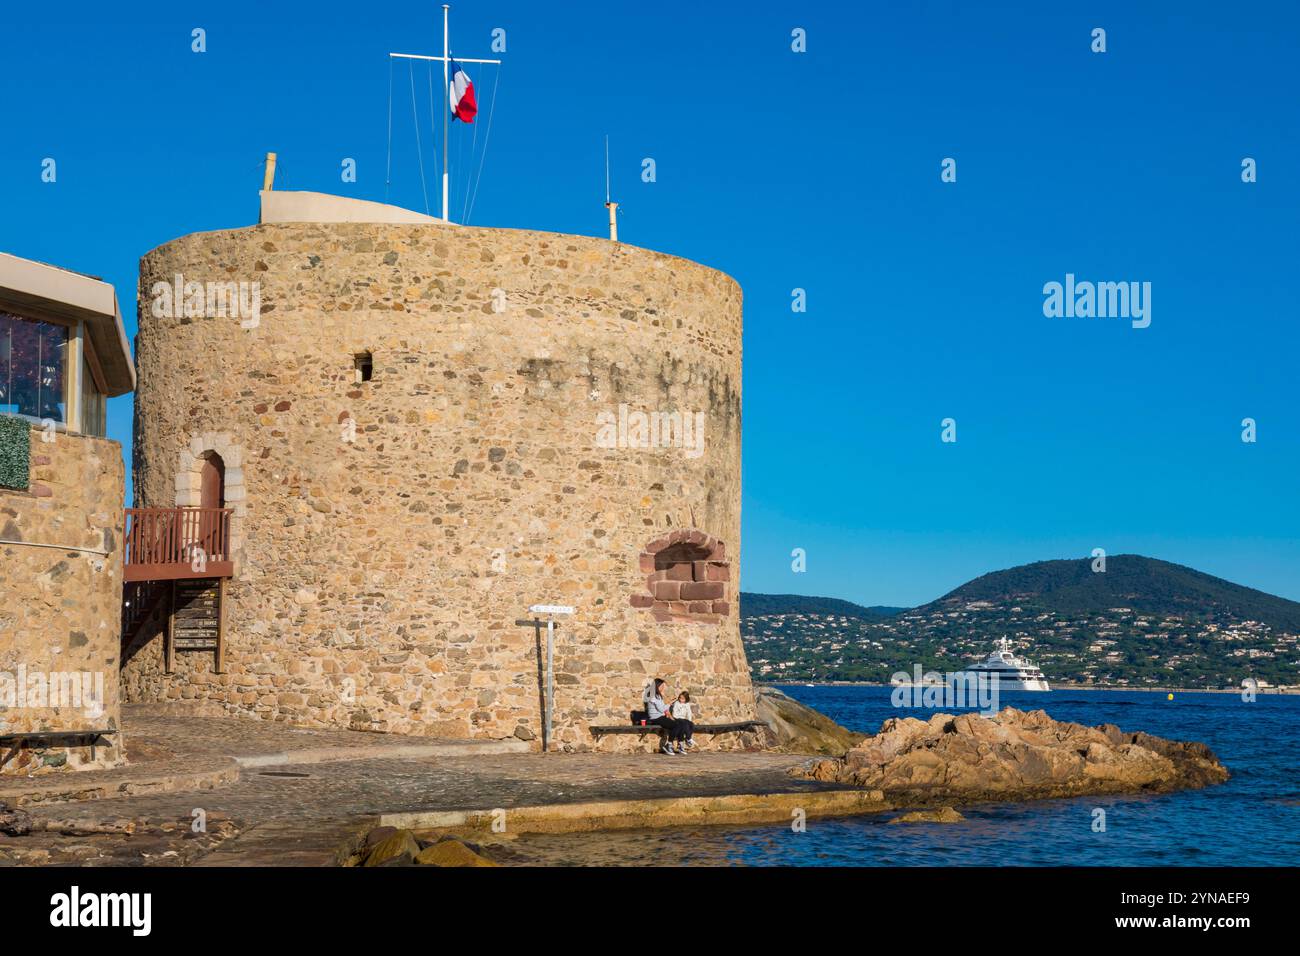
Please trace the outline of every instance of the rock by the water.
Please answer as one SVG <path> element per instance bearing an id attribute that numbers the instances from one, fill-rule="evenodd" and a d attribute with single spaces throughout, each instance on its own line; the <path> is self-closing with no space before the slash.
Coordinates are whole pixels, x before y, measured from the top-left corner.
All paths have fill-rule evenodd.
<path id="1" fill-rule="evenodd" d="M 368 832 L 363 842 L 364 847 L 369 848 L 398 833 L 398 828 L 391 826 L 380 826 L 373 829 Z"/>
<path id="2" fill-rule="evenodd" d="M 945 806 L 934 810 L 921 810 L 908 812 L 895 817 L 888 822 L 891 824 L 916 823 L 955 823 L 965 821 L 965 817 L 953 808 Z"/>
<path id="3" fill-rule="evenodd" d="M 20 809 L 10 807 L 6 804 L 0 802 L 0 833 L 12 836 L 23 836 L 29 834 L 32 828 L 32 818 L 27 812 Z"/>
<path id="4" fill-rule="evenodd" d="M 1048 798 L 1096 794 L 1169 791 L 1207 786 L 1227 780 L 1229 773 L 1205 744 L 1167 740 L 1139 732 L 1129 734 L 1110 724 L 1092 727 L 1054 720 L 1041 710 L 1026 713 L 1009 707 L 992 716 L 935 714 L 927 721 L 911 718 L 890 718 L 882 724 L 881 732 L 860 742 L 841 759 L 813 761 L 791 771 L 799 776 L 881 790 L 887 798 L 904 803 Z"/>
<path id="5" fill-rule="evenodd" d="M 418 853 L 414 859 L 417 864 L 444 867 L 494 867 L 499 865 L 458 840 L 452 839 L 444 839 L 430 845 Z"/>
<path id="6" fill-rule="evenodd" d="M 862 734 L 848 730 L 817 711 L 772 687 L 759 687 L 756 692 L 756 718 L 767 723 L 769 729 L 763 732 L 765 748 L 779 752 L 841 756 L 863 738 Z"/>
<path id="7" fill-rule="evenodd" d="M 402 829 L 385 836 L 370 847 L 361 865 L 365 867 L 411 865 L 420 852 L 420 847 L 414 835 L 408 830 Z"/>

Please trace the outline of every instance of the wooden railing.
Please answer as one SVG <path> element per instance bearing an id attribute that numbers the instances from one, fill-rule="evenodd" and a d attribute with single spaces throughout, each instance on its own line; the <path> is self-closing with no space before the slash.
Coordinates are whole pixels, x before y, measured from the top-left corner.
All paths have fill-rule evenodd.
<path id="1" fill-rule="evenodd" d="M 234 572 L 229 553 L 229 532 L 231 509 L 176 507 L 172 508 L 126 509 L 126 539 L 124 581 L 174 580 L 192 578 L 230 577 Z"/>

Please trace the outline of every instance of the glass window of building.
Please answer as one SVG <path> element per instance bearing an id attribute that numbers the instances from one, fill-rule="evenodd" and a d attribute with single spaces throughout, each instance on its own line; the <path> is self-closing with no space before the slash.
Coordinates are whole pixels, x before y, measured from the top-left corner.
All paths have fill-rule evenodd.
<path id="1" fill-rule="evenodd" d="M 90 363 L 87 359 L 83 358 L 81 400 L 81 433 L 102 438 L 106 435 L 106 398 L 97 386 Z"/>
<path id="2" fill-rule="evenodd" d="M 66 326 L 0 312 L 0 413 L 22 416 L 38 422 L 48 419 L 67 425 L 66 384 L 66 359 L 69 342 L 69 330 Z"/>

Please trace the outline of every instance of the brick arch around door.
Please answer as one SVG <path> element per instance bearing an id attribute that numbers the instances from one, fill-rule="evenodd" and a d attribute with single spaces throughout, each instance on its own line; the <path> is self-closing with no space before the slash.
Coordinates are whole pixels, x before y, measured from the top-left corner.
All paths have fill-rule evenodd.
<path id="1" fill-rule="evenodd" d="M 211 503 L 214 496 L 219 496 L 220 503 L 215 506 L 232 510 L 229 526 L 228 559 L 236 563 L 236 574 L 241 563 L 244 535 L 245 501 L 244 448 L 225 433 L 205 433 L 193 437 L 188 445 L 180 450 L 177 463 L 175 504 L 179 507 L 214 507 Z"/>

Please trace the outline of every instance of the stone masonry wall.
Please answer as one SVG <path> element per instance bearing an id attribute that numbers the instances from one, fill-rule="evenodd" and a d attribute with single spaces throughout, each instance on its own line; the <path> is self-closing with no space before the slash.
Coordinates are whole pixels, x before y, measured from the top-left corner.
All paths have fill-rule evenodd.
<path id="1" fill-rule="evenodd" d="M 141 262 L 135 485 L 138 506 L 172 506 L 193 493 L 192 462 L 218 444 L 239 469 L 239 483 L 228 496 L 240 519 L 235 577 L 228 585 L 225 673 L 215 673 L 212 653 L 177 653 L 174 674 L 162 673 L 160 639 L 145 643 L 123 670 L 128 700 L 215 702 L 227 710 L 300 724 L 459 737 L 540 738 L 542 701 L 537 635 L 520 621 L 533 603 L 574 605 L 578 613 L 561 620 L 555 654 L 555 744 L 574 750 L 594 746 L 588 725 L 625 722 L 654 675 L 691 692 L 702 721 L 752 719 L 753 696 L 733 605 L 739 590 L 741 292 L 729 277 L 685 260 L 595 239 L 521 231 L 425 225 L 288 224 L 186 236 L 150 252 Z M 673 533 L 726 547 L 701 592 L 723 595 L 673 615 L 646 599 L 657 571 L 642 559 Z M 153 302 L 180 275 L 183 283 L 258 282 L 261 316 L 154 315 Z M 604 739 L 602 748 L 651 745 L 625 737 Z M 362 382 L 357 357 L 369 354 L 374 376 Z"/>
<path id="2" fill-rule="evenodd" d="M 117 729 L 119 725 L 119 676 L 124 474 L 120 444 L 110 440 L 63 433 L 53 434 L 54 441 L 41 441 L 42 430 L 31 429 L 31 482 L 26 493 L 0 488 L 0 540 L 19 543 L 0 545 L 0 733 Z M 121 761 L 121 739 L 113 736 L 109 747 L 59 747 L 24 749 L 0 768 L 2 774 L 27 774 L 63 769 L 113 766 Z"/>

